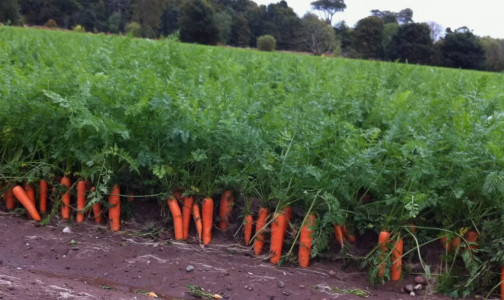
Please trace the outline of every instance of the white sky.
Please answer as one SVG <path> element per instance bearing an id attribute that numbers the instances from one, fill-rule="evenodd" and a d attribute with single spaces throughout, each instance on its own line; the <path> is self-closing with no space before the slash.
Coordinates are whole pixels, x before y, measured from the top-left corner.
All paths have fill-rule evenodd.
<path id="1" fill-rule="evenodd" d="M 345 20 L 348 26 L 353 27 L 357 21 L 369 15 L 372 9 L 386 10 L 397 12 L 405 8 L 411 8 L 413 11 L 413 20 L 416 22 L 424 22 L 433 21 L 440 24 L 444 28 L 451 27 L 453 30 L 463 26 L 467 26 L 471 30 L 477 35 L 482 36 L 490 36 L 496 38 L 504 38 L 504 0 L 421 0 L 344 0 L 347 7 L 344 12 L 337 13 L 333 18 L 333 23 Z M 310 3 L 314 0 L 286 0 L 289 6 L 293 8 L 298 15 L 302 16 L 311 9 Z M 263 4 L 276 3 L 280 1 L 262 0 L 252 0 L 259 4 Z"/>

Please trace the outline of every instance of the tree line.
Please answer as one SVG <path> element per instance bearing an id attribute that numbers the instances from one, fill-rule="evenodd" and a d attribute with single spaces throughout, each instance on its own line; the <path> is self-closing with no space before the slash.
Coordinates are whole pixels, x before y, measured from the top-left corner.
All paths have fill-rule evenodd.
<path id="1" fill-rule="evenodd" d="M 417 23 L 413 21 L 413 11 L 407 8 L 398 12 L 373 10 L 368 17 L 362 19 L 352 28 L 343 22 L 332 25 L 333 16 L 346 8 L 344 0 L 318 0 L 311 3 L 314 11 L 300 18 L 284 0 L 265 6 L 249 0 L 44 0 L 1 0 L 0 5 L 0 22 L 5 24 L 45 26 L 84 30 L 90 32 L 101 32 L 128 34 L 139 37 L 154 38 L 177 36 L 181 41 L 213 45 L 218 44 L 239 47 L 256 47 L 258 38 L 265 35 L 274 37 L 277 50 L 309 52 L 316 55 L 327 54 L 355 58 L 395 61 L 451 67 L 495 71 L 504 71 L 504 40 L 487 37 L 478 37 L 465 27 L 453 30 L 449 28 L 443 33 L 437 23 Z"/>

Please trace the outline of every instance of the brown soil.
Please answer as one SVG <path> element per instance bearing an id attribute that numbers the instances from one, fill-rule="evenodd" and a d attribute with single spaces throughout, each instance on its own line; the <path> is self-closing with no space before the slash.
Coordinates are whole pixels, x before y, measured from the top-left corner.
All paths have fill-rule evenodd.
<path id="1" fill-rule="evenodd" d="M 355 295 L 332 291 L 331 288 L 348 289 L 358 289 L 369 292 L 369 299 L 411 299 L 409 295 L 400 293 L 400 288 L 411 281 L 411 276 L 398 283 L 391 283 L 373 288 L 367 283 L 365 272 L 350 268 L 343 270 L 343 262 L 314 261 L 310 268 L 304 269 L 294 266 L 273 266 L 262 258 L 252 257 L 250 248 L 230 242 L 229 236 L 217 232 L 211 244 L 207 247 L 199 246 L 194 239 L 187 243 L 171 241 L 169 231 L 155 232 L 152 224 L 140 224 L 133 221 L 123 224 L 124 231 L 113 233 L 104 226 L 99 226 L 89 220 L 81 224 L 66 224 L 55 220 L 52 225 L 42 226 L 25 218 L 0 212 L 0 230 L 2 234 L 0 241 L 0 299 L 147 299 L 146 292 L 154 292 L 162 299 L 193 299 L 186 286 L 192 284 L 228 299 L 363 299 Z M 414 298 L 421 299 L 450 299 L 446 297 L 430 294 L 429 286 Z M 63 233 L 64 226 L 69 226 L 73 233 Z M 194 266 L 194 271 L 186 272 L 187 265 Z"/>

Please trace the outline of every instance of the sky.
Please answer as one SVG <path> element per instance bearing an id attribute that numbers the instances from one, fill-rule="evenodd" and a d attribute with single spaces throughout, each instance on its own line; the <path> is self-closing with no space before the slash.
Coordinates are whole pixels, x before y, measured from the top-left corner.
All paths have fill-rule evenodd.
<path id="1" fill-rule="evenodd" d="M 398 12 L 405 8 L 411 8 L 413 11 L 413 20 L 416 22 L 428 22 L 432 21 L 438 23 L 444 28 L 450 27 L 453 30 L 466 25 L 475 34 L 481 36 L 490 36 L 496 38 L 504 38 L 504 0 L 432 0 L 344 0 L 347 7 L 344 12 L 336 13 L 333 19 L 333 23 L 344 20 L 348 26 L 353 27 L 357 21 L 370 15 L 370 11 L 374 9 Z M 293 8 L 298 15 L 302 17 L 305 13 L 311 9 L 310 3 L 314 0 L 286 0 L 289 6 Z M 275 1 L 267 0 L 252 0 L 259 4 L 266 4 L 279 2 L 280 0 Z"/>

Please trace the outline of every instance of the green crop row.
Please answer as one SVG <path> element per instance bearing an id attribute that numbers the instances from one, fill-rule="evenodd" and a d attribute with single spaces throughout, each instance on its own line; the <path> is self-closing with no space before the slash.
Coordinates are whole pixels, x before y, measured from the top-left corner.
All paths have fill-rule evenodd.
<path id="1" fill-rule="evenodd" d="M 136 194 L 170 193 L 178 188 L 201 199 L 230 188 L 240 195 L 239 206 L 246 211 L 255 198 L 274 211 L 290 205 L 302 216 L 310 210 L 318 215 L 313 256 L 326 251 L 335 224 L 347 224 L 358 232 L 386 230 L 408 235 L 408 224 L 414 223 L 420 231 L 416 240 L 420 245 L 434 241 L 447 231 L 458 232 L 461 227 L 479 232 L 477 256 L 464 258 L 464 271 L 444 277 L 448 283 L 443 291 L 458 296 L 489 289 L 498 283 L 497 271 L 504 262 L 504 75 L 380 62 L 315 57 L 183 44 L 169 40 L 155 41 L 111 36 L 0 27 L 0 180 L 6 183 L 55 178 L 67 174 L 90 179 L 105 192 L 115 183 Z"/>

